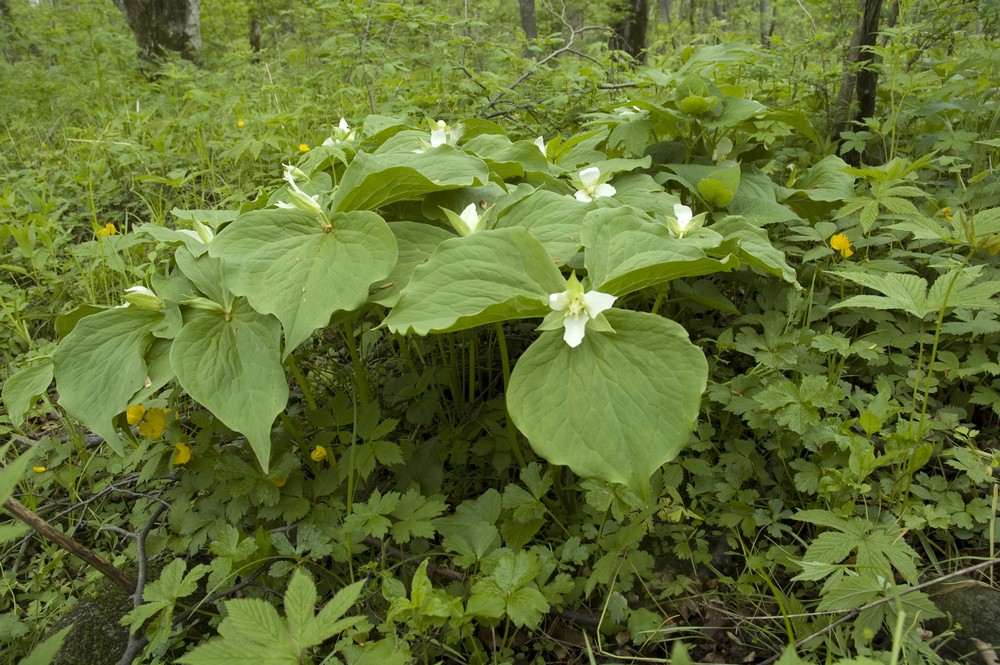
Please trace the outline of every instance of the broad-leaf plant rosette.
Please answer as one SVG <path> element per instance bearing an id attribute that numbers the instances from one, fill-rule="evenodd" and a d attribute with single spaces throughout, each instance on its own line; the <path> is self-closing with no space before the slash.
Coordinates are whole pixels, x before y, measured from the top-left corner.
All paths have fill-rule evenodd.
<path id="1" fill-rule="evenodd" d="M 735 189 L 723 197 L 699 197 L 696 182 L 684 194 L 687 205 L 704 208 L 698 215 L 666 187 L 698 175 L 693 167 L 653 163 L 651 157 L 631 158 L 608 146 L 608 131 L 592 131 L 566 139 L 512 141 L 494 124 L 479 120 L 430 124 L 430 133 L 386 117 L 370 116 L 360 128 L 345 131 L 343 121 L 332 138 L 284 169 L 285 186 L 237 211 L 174 211 L 179 230 L 149 224 L 136 231 L 171 249 L 171 259 L 118 306 L 83 308 L 63 320 L 64 335 L 52 359 L 62 407 L 122 453 L 125 409 L 175 384 L 232 429 L 243 434 L 266 473 L 270 459 L 272 429 L 289 396 L 283 363 L 296 348 L 334 320 L 388 311 L 381 325 L 394 333 L 423 335 L 452 332 L 516 319 L 540 319 L 539 334 L 516 362 L 505 390 L 510 418 L 538 455 L 584 476 L 626 485 L 641 496 L 649 496 L 650 475 L 680 452 L 694 426 L 707 376 L 707 360 L 680 324 L 656 314 L 628 309 L 628 294 L 675 279 L 737 269 L 742 262 L 793 281 L 795 276 L 755 222 L 717 204 L 724 199 L 742 205 L 762 184 L 754 175 L 723 179 Z"/>

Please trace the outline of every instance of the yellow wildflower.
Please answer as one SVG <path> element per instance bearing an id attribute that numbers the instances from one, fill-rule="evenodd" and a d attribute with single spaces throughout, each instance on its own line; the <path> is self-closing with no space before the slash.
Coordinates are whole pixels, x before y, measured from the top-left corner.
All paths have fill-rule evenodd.
<path id="1" fill-rule="evenodd" d="M 853 255 L 852 244 L 851 242 L 845 234 L 835 234 L 830 240 L 830 244 L 832 248 L 840 253 L 842 257 L 846 259 Z"/>
<path id="2" fill-rule="evenodd" d="M 286 483 L 287 479 L 287 477 L 283 477 L 279 478 L 276 478 L 272 480 L 272 482 L 275 486 L 279 488 L 283 487 Z"/>
<path id="3" fill-rule="evenodd" d="M 944 218 L 945 220 L 950 222 L 953 221 L 952 210 L 950 207 L 945 207 L 938 211 L 937 215 Z"/>
<path id="4" fill-rule="evenodd" d="M 311 459 L 316 462 L 319 462 L 327 458 L 327 452 L 326 448 L 321 445 L 316 445 L 314 449 L 310 454 Z"/>
<path id="5" fill-rule="evenodd" d="M 299 145 L 299 150 L 302 152 L 306 152 L 310 150 L 310 146 L 307 143 L 303 143 Z"/>
<path id="6" fill-rule="evenodd" d="M 238 120 L 237 125 L 237 126 L 241 128 L 245 126 L 245 122 L 242 120 Z"/>
<path id="7" fill-rule="evenodd" d="M 182 465 L 187 463 L 191 458 L 191 450 L 189 446 L 178 441 L 175 445 L 175 450 L 172 457 L 172 463 L 175 465 Z"/>
<path id="8" fill-rule="evenodd" d="M 117 234 L 117 229 L 113 223 L 109 222 L 99 229 L 97 233 L 98 237 L 105 237 Z"/>
<path id="9" fill-rule="evenodd" d="M 33 466 L 32 468 L 34 472 L 40 474 L 40 473 L 44 473 L 47 469 L 47 467 L 43 466 Z"/>
<path id="10" fill-rule="evenodd" d="M 143 422 L 138 429 L 138 433 L 142 436 L 148 437 L 154 440 L 160 439 L 167 425 L 166 418 L 168 411 L 167 409 L 153 408 L 146 411 Z"/>
<path id="11" fill-rule="evenodd" d="M 141 422 L 145 413 L 144 405 L 138 404 L 132 406 L 127 409 L 126 414 L 127 421 L 129 425 L 136 425 Z"/>

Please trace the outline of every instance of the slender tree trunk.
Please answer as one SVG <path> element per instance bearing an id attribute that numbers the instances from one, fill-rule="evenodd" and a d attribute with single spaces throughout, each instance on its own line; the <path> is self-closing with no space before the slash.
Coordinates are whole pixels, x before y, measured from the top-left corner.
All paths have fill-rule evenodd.
<path id="1" fill-rule="evenodd" d="M 611 43 L 612 48 L 625 51 L 633 58 L 640 62 L 644 61 L 645 57 L 644 49 L 648 22 L 649 7 L 648 0 L 627 0 L 624 9 L 624 14 L 619 22 L 614 27 Z"/>
<path id="2" fill-rule="evenodd" d="M 658 5 L 660 22 L 673 23 L 673 7 L 674 3 L 673 0 L 659 0 Z"/>
<path id="3" fill-rule="evenodd" d="M 877 71 L 871 66 L 874 56 L 868 47 L 875 46 L 883 0 L 859 0 L 855 28 L 849 48 L 843 79 L 836 103 L 834 131 L 837 137 L 845 130 L 850 111 L 852 101 L 857 94 L 858 108 L 855 120 L 857 122 L 874 114 L 877 80 Z M 845 156 L 845 160 L 856 165 L 860 163 L 860 154 L 853 152 Z"/>
<path id="4" fill-rule="evenodd" d="M 528 40 L 537 38 L 537 23 L 535 3 L 534 0 L 518 0 L 521 20 L 521 27 Z"/>
<path id="5" fill-rule="evenodd" d="M 197 50 L 201 48 L 200 19 L 200 0 L 112 0 L 123 14 L 138 43 L 141 58 L 149 60 L 162 55 L 168 51 L 180 52 L 184 57 L 192 58 Z"/>

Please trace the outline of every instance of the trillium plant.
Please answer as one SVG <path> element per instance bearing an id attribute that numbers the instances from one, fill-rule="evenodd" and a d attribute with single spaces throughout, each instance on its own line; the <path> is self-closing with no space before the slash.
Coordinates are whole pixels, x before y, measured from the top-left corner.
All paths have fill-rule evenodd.
<path id="1" fill-rule="evenodd" d="M 121 453 L 129 443 L 128 408 L 178 389 L 244 438 L 264 473 L 268 473 L 277 418 L 289 407 L 289 385 L 304 382 L 294 358 L 328 344 L 330 329 L 344 331 L 354 359 L 361 365 L 352 323 L 364 319 L 390 335 L 439 335 L 485 328 L 500 347 L 512 448 L 523 437 L 537 455 L 586 477 L 624 484 L 641 496 L 650 497 L 652 476 L 684 447 L 694 427 L 707 377 L 706 358 L 679 323 L 652 312 L 630 310 L 628 294 L 743 266 L 793 281 L 794 275 L 754 220 L 701 197 L 697 173 L 714 178 L 713 200 L 740 200 L 736 192 L 719 189 L 738 180 L 714 177 L 715 166 L 657 164 L 610 147 L 608 131 L 592 131 L 564 139 L 512 140 L 497 126 L 482 120 L 430 123 L 431 133 L 389 117 L 371 116 L 354 129 L 342 119 L 331 138 L 284 167 L 284 186 L 236 210 L 174 210 L 175 228 L 148 224 L 135 231 L 170 259 L 145 281 L 103 308 L 88 306 L 66 317 L 52 366 L 62 406 Z M 503 332 L 519 319 L 538 324 L 527 343 L 509 345 Z M 360 375 L 356 399 L 369 400 Z M 178 465 L 189 455 L 178 448 Z"/>

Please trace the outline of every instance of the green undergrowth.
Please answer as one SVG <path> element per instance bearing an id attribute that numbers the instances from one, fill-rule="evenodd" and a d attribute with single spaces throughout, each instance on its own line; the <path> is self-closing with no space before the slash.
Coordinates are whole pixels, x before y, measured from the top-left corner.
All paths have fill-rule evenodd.
<path id="1" fill-rule="evenodd" d="M 516 36 L 513 9 L 486 3 L 472 15 L 385 3 L 262 4 L 269 42 L 259 54 L 243 46 L 244 9 L 228 2 L 205 12 L 203 60 L 140 67 L 115 7 L 81 9 L 70 23 L 53 8 L 14 4 L 3 60 L 0 226 L 5 276 L 1 283 L 5 458 L 0 490 L 144 582 L 141 597 L 105 620 L 133 633 L 120 647 L 147 663 L 623 662 L 938 663 L 973 655 L 938 607 L 936 579 L 964 569 L 964 580 L 992 585 L 998 456 L 1000 186 L 995 168 L 998 52 L 982 34 L 951 44 L 933 12 L 905 14 L 880 50 L 880 113 L 836 142 L 829 129 L 840 65 L 830 47 L 846 39 L 834 13 L 798 18 L 765 49 L 729 39 L 742 23 L 707 26 L 708 38 L 689 43 L 677 25 L 660 25 L 646 66 L 625 62 L 595 34 L 558 31 L 528 46 Z M 65 622 L 101 602 L 100 575 L 52 543 L 3 524 L 1 635 L 10 661 L 48 662 Z M 551 53 L 573 37 L 575 49 L 511 88 L 526 69 L 525 48 Z"/>

